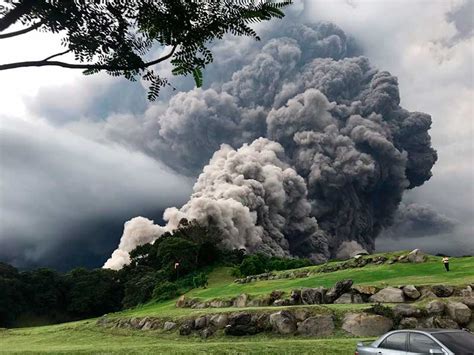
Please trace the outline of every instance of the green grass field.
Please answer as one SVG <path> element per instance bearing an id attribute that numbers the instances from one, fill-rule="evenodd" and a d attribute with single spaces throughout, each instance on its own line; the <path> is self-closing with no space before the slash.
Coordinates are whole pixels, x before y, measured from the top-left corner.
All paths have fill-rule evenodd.
<path id="1" fill-rule="evenodd" d="M 297 337 L 280 337 L 270 334 L 265 334 L 249 337 L 226 337 L 220 334 L 205 341 L 195 336 L 181 337 L 175 333 L 167 334 L 160 331 L 141 331 L 125 329 L 110 329 L 96 326 L 95 319 L 77 322 L 41 327 L 0 330 L 0 353 L 90 354 L 160 354 L 181 353 L 280 354 L 351 354 L 354 350 L 357 342 L 371 339 L 346 338 L 341 334 L 336 337 L 324 339 L 312 339 Z M 230 298 L 242 293 L 257 295 L 267 294 L 273 290 L 282 290 L 289 291 L 295 288 L 324 286 L 329 287 L 339 280 L 350 278 L 357 284 L 374 285 L 379 286 L 411 284 L 422 285 L 442 283 L 456 285 L 474 283 L 474 257 L 458 258 L 451 258 L 451 272 L 446 273 L 439 259 L 431 256 L 427 262 L 420 264 L 399 264 L 375 266 L 316 274 L 310 277 L 298 279 L 286 279 L 256 282 L 242 285 L 234 283 L 229 268 L 217 268 L 210 276 L 208 289 L 194 289 L 186 295 L 203 299 Z M 235 311 L 235 308 L 205 310 L 174 308 L 175 300 L 165 302 L 148 304 L 112 315 L 110 317 L 135 317 L 151 316 L 174 319 L 181 317 L 195 316 L 199 314 Z M 341 304 L 312 306 L 317 312 L 323 312 L 329 309 L 334 312 L 362 309 L 369 306 L 365 304 L 353 305 Z M 318 269 L 317 265 L 305 269 Z M 244 308 L 250 311 L 257 308 Z M 273 310 L 278 307 L 266 307 Z"/>
<path id="2" fill-rule="evenodd" d="M 371 339 L 340 338 L 310 339 L 297 337 L 285 338 L 270 335 L 232 338 L 220 336 L 207 340 L 202 340 L 196 337 L 181 337 L 175 334 L 171 335 L 160 334 L 150 331 L 113 330 L 95 327 L 95 322 L 78 322 L 66 324 L 4 331 L 0 331 L 0 353 L 17 354 L 36 354 L 40 353 L 55 354 L 157 354 L 177 354 L 186 353 L 209 354 L 248 354 L 303 354 L 307 353 L 328 354 L 352 354 L 358 341 L 366 341 Z"/>

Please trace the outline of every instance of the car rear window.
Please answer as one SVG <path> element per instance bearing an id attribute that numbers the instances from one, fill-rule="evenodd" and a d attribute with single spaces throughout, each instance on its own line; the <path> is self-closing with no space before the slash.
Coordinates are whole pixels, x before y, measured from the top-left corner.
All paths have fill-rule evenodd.
<path id="1" fill-rule="evenodd" d="M 457 355 L 465 355 L 474 354 L 474 335 L 470 333 L 464 331 L 455 332 L 437 333 L 432 334 L 435 338 L 442 342 L 446 347 Z"/>
<path id="2" fill-rule="evenodd" d="M 385 349 L 398 350 L 406 350 L 406 347 L 407 333 L 403 332 L 405 333 L 395 333 L 393 334 L 388 336 L 379 346 L 379 348 Z"/>

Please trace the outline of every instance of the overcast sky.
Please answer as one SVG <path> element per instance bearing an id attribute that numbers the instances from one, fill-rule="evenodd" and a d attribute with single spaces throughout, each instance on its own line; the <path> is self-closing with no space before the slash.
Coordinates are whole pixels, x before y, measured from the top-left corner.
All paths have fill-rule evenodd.
<path id="1" fill-rule="evenodd" d="M 156 158 L 150 157 L 134 146 L 110 139 L 104 133 L 112 122 L 130 125 L 130 131 L 138 128 L 129 123 L 161 111 L 170 95 L 165 92 L 159 102 L 151 104 L 146 101 L 146 91 L 140 84 L 102 75 L 83 77 L 79 71 L 50 68 L 30 68 L 0 72 L 0 260 L 24 267 L 48 265 L 62 269 L 80 265 L 100 267 L 117 244 L 125 221 L 139 214 L 159 222 L 164 207 L 183 204 L 189 195 L 193 181 L 174 172 Z M 332 21 L 353 37 L 374 65 L 397 76 L 399 80 L 402 106 L 412 111 L 428 112 L 433 118 L 431 134 L 439 159 L 433 170 L 433 178 L 423 186 L 407 193 L 404 202 L 426 205 L 452 222 L 455 229 L 425 234 L 405 228 L 404 235 L 387 233 L 377 241 L 378 250 L 385 250 L 418 247 L 427 251 L 474 255 L 474 163 L 473 153 L 474 83 L 473 0 L 403 1 L 346 1 L 297 1 L 289 11 L 302 22 Z M 20 39 L 3 39 L 0 44 L 0 63 L 46 57 L 58 49 L 58 37 L 32 32 Z M 216 48 L 221 63 L 209 68 L 207 84 L 225 74 L 219 71 L 238 57 L 240 39 L 221 42 Z M 176 79 L 176 86 L 181 90 L 190 88 L 193 81 Z M 170 67 L 165 65 L 159 69 L 165 74 Z"/>

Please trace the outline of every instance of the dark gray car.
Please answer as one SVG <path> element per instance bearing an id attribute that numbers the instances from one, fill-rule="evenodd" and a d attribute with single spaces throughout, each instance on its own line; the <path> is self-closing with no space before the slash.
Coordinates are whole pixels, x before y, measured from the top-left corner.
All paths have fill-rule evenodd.
<path id="1" fill-rule="evenodd" d="M 419 330 L 401 330 L 388 332 L 369 345 L 358 344 L 355 355 L 370 355 L 374 354 L 383 355 L 410 355 L 429 354 L 452 355 L 474 355 L 474 335 L 469 332 L 461 330 L 433 329 L 421 329 Z"/>

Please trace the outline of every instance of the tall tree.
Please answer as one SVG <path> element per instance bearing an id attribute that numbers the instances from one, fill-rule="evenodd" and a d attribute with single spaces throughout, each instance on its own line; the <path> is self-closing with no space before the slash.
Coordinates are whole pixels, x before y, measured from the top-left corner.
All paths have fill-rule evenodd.
<path id="1" fill-rule="evenodd" d="M 16 37 L 32 31 L 59 33 L 63 35 L 61 43 L 65 50 L 38 60 L 0 64 L 0 70 L 30 67 L 54 66 L 72 69 L 82 69 L 86 75 L 104 71 L 114 76 L 122 76 L 134 82 L 138 77 L 150 82 L 148 98 L 153 101 L 159 94 L 160 88 L 169 84 L 169 80 L 153 71 L 153 66 L 161 62 L 169 60 L 173 67 L 172 74 L 177 75 L 193 74 L 197 87 L 202 85 L 202 69 L 214 59 L 207 45 L 211 40 L 221 38 L 227 33 L 252 37 L 258 40 L 258 34 L 249 26 L 253 23 L 284 17 L 282 9 L 292 1 L 254 0 L 147 0 L 125 1 L 112 0 L 98 1 L 56 0 L 19 0 L 9 2 L 9 6 L 0 7 L 0 39 Z M 73 53 L 76 61 L 72 63 L 57 60 L 67 53 Z M 150 57 L 159 45 L 168 51 L 159 57 Z M 7 31 L 11 26 L 19 23 L 23 24 L 24 28 L 13 31 Z"/>

